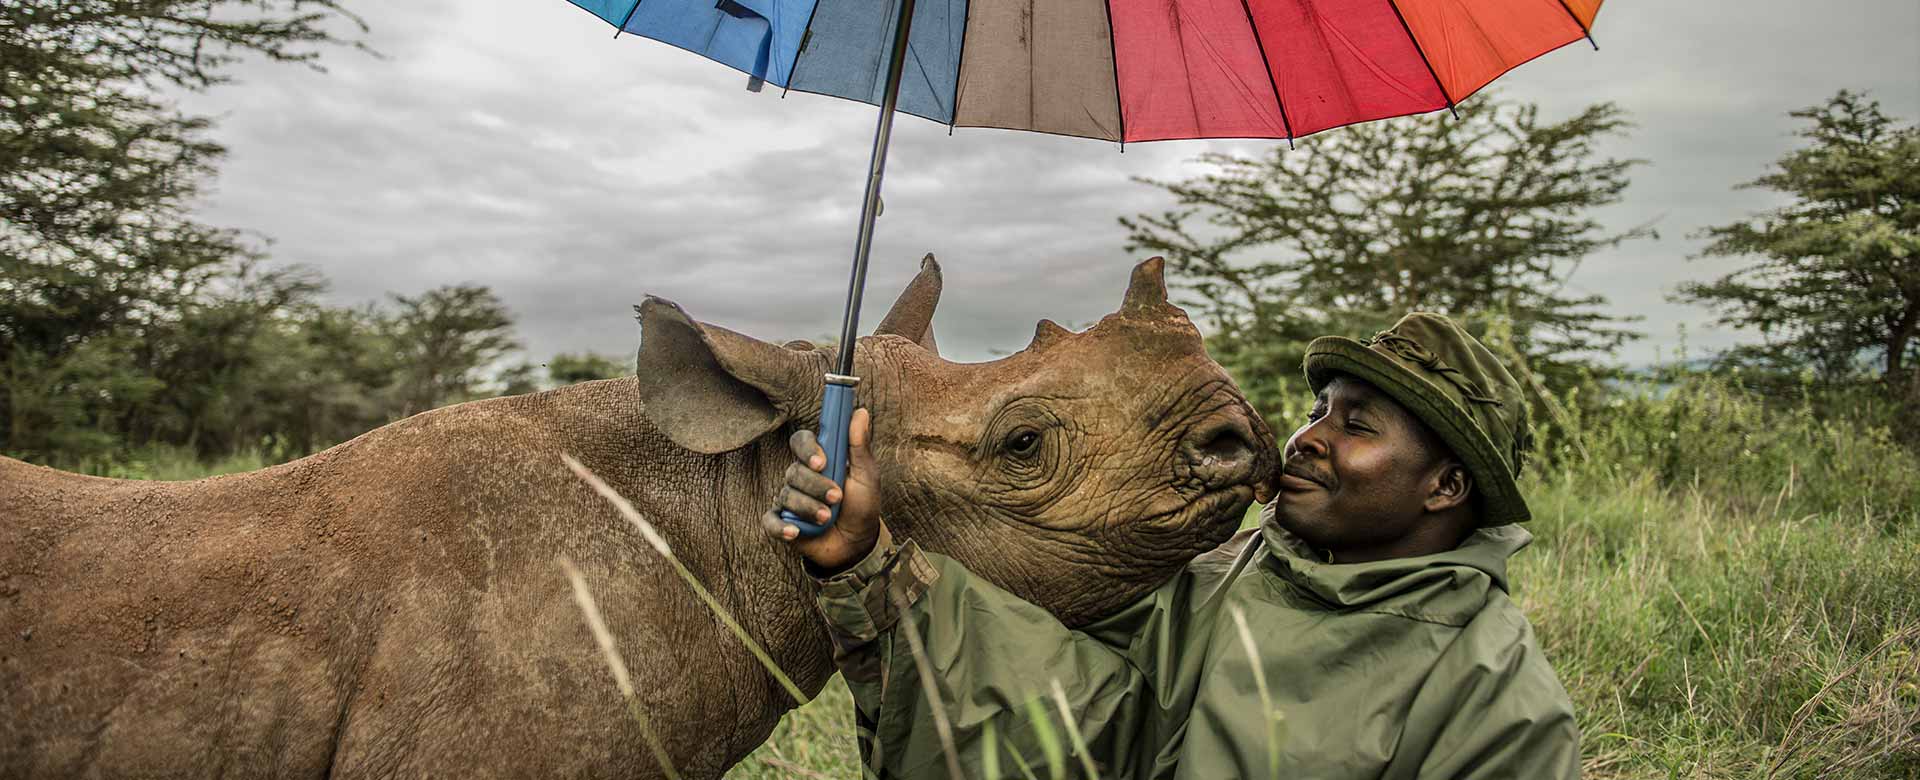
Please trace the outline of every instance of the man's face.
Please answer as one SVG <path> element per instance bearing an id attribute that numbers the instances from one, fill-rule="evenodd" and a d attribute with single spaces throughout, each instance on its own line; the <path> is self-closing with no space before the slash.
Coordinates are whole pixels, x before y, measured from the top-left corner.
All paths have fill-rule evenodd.
<path id="1" fill-rule="evenodd" d="M 1438 476 L 1450 460 L 1450 452 L 1424 424 L 1398 403 L 1367 382 L 1340 375 L 1322 389 L 1306 424 L 1294 432 L 1284 448 L 1285 463 L 1273 511 L 1281 526 L 1314 547 L 1336 553 L 1390 548 L 1407 537 L 1425 516 Z"/>

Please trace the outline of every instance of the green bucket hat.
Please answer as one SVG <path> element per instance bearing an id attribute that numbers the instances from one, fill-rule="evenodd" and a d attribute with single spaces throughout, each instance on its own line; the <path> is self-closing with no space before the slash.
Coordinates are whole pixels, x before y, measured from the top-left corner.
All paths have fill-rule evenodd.
<path id="1" fill-rule="evenodd" d="M 1309 383 L 1316 395 L 1337 375 L 1344 374 L 1364 380 L 1396 400 L 1435 431 L 1470 471 L 1481 499 L 1482 527 L 1528 521 L 1532 516 L 1515 483 L 1532 442 L 1528 408 L 1520 386 L 1504 365 L 1482 344 L 1446 317 L 1417 311 L 1370 339 L 1360 340 L 1331 336 L 1316 339 L 1309 344 L 1303 366 Z"/>

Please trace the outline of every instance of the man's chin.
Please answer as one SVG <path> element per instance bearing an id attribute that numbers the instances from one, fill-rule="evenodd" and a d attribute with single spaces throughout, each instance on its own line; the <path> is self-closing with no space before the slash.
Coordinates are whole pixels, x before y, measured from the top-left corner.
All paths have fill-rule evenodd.
<path id="1" fill-rule="evenodd" d="M 1284 491 L 1270 503 L 1265 513 L 1265 520 L 1273 523 L 1293 536 L 1309 544 L 1319 546 L 1328 536 L 1328 524 L 1318 521 L 1320 517 L 1309 500 L 1317 494 Z"/>

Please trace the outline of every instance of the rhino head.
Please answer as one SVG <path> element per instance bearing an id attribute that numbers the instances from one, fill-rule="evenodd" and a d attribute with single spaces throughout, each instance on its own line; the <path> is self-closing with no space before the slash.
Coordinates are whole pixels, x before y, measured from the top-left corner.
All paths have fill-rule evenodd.
<path id="1" fill-rule="evenodd" d="M 1206 355 L 1200 334 L 1181 309 L 1169 303 L 1159 257 L 1137 265 L 1119 310 L 1079 333 L 1043 319 L 1026 349 L 983 364 L 950 362 L 938 355 L 931 324 L 942 281 L 931 255 L 876 331 L 856 343 L 859 403 L 874 413 L 873 453 L 882 475 L 884 520 L 895 534 L 957 559 L 977 573 L 1052 612 L 1070 626 L 1084 624 L 1144 595 L 1195 556 L 1230 537 L 1252 500 L 1267 497 L 1277 465 L 1275 437 L 1223 369 Z M 772 441 L 770 469 L 785 468 L 785 431 L 816 425 L 824 371 L 831 370 L 833 350 L 802 342 L 775 345 L 692 319 L 671 302 L 651 297 L 643 304 L 640 391 L 649 419 L 680 447 L 712 455 Z"/>

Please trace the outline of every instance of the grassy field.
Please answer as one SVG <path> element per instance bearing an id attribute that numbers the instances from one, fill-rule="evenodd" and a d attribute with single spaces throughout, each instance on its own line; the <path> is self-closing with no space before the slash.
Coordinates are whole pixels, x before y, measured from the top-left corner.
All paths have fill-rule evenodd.
<path id="1" fill-rule="evenodd" d="M 1626 395 L 1582 413 L 1562 412 L 1542 436 L 1543 460 L 1526 482 L 1537 542 L 1515 560 L 1516 593 L 1577 705 L 1589 778 L 1920 778 L 1920 462 L 1883 427 L 1858 422 L 1885 417 L 1871 408 L 1837 415 L 1814 399 L 1763 408 L 1752 396 L 1714 381 L 1693 381 Z M 786 716 L 769 742 L 729 774 L 736 780 L 860 777 L 847 691 L 836 679 L 816 701 Z M 257 457 L 200 466 L 169 452 L 102 470 L 120 477 L 183 478 L 258 466 Z"/>

